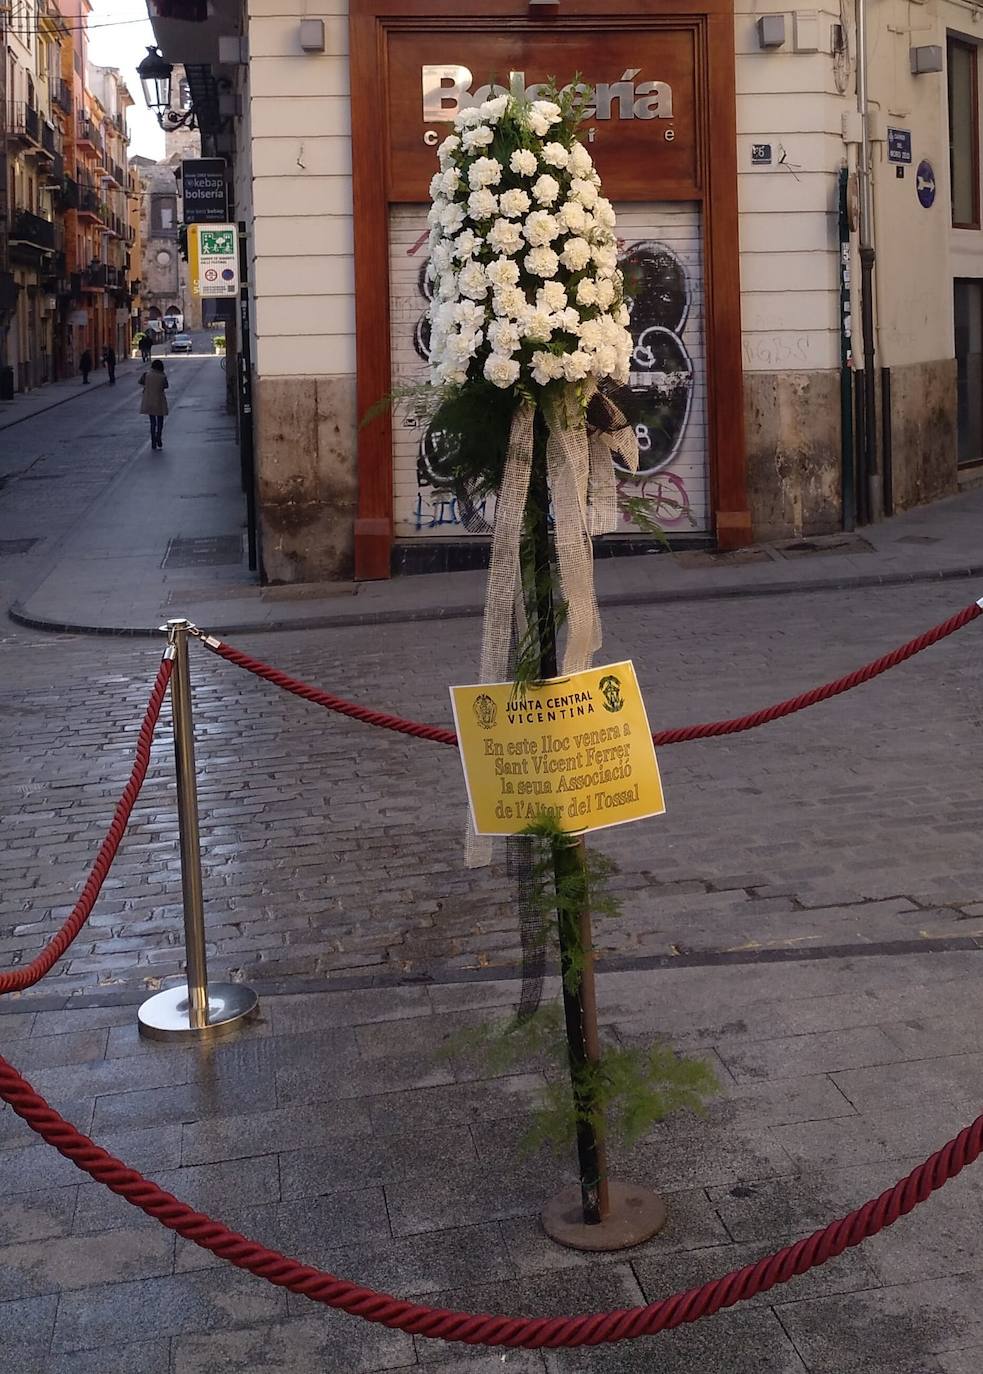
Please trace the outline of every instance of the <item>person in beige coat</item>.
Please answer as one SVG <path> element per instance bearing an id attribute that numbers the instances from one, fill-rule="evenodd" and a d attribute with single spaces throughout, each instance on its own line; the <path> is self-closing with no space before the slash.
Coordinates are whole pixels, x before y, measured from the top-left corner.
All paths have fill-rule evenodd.
<path id="1" fill-rule="evenodd" d="M 143 391 L 140 413 L 150 416 L 151 440 L 152 449 L 162 449 L 163 418 L 169 413 L 166 393 L 169 383 L 164 371 L 163 361 L 157 359 L 152 362 L 150 369 L 141 376 L 140 381 Z"/>

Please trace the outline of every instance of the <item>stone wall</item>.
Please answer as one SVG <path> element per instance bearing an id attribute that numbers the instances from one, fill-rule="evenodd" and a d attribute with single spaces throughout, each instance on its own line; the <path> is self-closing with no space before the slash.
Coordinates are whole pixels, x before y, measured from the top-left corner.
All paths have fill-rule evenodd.
<path id="1" fill-rule="evenodd" d="M 256 425 L 257 490 L 260 519 L 260 545 L 266 580 L 273 583 L 349 580 L 353 574 L 353 531 L 357 500 L 357 440 L 355 378 L 350 376 L 334 377 L 254 377 L 254 409 Z"/>
<path id="2" fill-rule="evenodd" d="M 745 396 L 749 499 L 754 537 L 759 542 L 801 534 L 830 533 L 840 527 L 841 453 L 840 380 L 837 371 L 749 372 L 745 373 Z"/>
<path id="3" fill-rule="evenodd" d="M 899 511 L 952 494 L 957 490 L 956 447 L 956 363 L 953 358 L 891 367 L 891 433 L 894 507 Z"/>

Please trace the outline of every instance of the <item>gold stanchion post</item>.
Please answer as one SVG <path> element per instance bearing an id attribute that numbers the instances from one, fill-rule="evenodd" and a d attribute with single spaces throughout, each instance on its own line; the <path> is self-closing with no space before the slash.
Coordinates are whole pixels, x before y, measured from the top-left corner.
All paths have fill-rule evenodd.
<path id="1" fill-rule="evenodd" d="M 187 981 L 152 996 L 139 1007 L 139 1034 L 158 1040 L 201 1040 L 230 1034 L 258 1011 L 258 995 L 245 984 L 208 983 L 194 742 L 194 736 L 188 640 L 196 631 L 187 619 L 170 619 L 162 629 L 169 638 L 165 654 L 173 658 L 175 664 L 170 684 L 176 767 L 186 958 Z"/>

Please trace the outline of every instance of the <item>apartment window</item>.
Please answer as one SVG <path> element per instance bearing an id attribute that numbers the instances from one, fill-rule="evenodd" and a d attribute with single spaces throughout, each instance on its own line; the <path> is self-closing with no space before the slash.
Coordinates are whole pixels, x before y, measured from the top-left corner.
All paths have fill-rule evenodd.
<path id="1" fill-rule="evenodd" d="M 976 46 L 951 37 L 947 41 L 948 65 L 948 103 L 952 213 L 953 228 L 980 229 L 979 178 L 979 120 Z"/>

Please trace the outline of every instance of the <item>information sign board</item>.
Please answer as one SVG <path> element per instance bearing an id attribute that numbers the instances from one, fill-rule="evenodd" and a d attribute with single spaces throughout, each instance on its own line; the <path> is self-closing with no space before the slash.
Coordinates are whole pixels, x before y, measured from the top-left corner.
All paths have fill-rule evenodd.
<path id="1" fill-rule="evenodd" d="M 234 296 L 239 290 L 237 226 L 231 224 L 203 225 L 188 225 L 188 245 L 191 285 L 193 294 L 202 298 Z"/>

